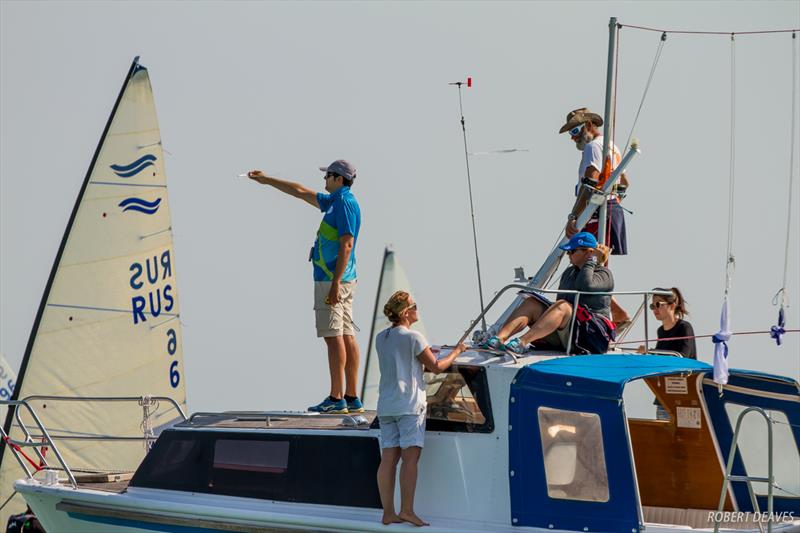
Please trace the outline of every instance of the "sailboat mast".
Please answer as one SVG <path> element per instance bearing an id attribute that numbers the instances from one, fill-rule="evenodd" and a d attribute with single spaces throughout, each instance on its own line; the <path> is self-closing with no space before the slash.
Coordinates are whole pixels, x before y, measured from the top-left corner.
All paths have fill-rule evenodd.
<path id="1" fill-rule="evenodd" d="M 50 273 L 34 322 L 26 347 L 11 400 L 18 400 L 25 376 L 30 357 L 52 287 L 71 231 L 98 158 L 116 113 L 130 80 L 139 68 L 139 56 L 136 56 L 133 61 L 125 78 L 97 146 L 71 213 Z M 15 409 L 11 408 L 8 412 L 4 423 L 5 434 L 10 434 Z M 3 440 L 0 444 L 0 466 L 4 456 L 3 452 L 6 444 Z"/>
<path id="2" fill-rule="evenodd" d="M 378 285 L 373 313 L 373 318 L 370 330 L 367 354 L 365 360 L 364 372 L 362 378 L 361 400 L 365 398 L 367 382 L 367 378 L 369 374 L 369 368 L 372 356 L 373 346 L 373 341 L 375 333 L 376 320 L 375 319 L 379 310 L 381 292 L 385 274 L 385 269 L 387 258 L 394 252 L 387 246 L 384 251 L 384 255 L 382 261 L 381 272 Z"/>
<path id="3" fill-rule="evenodd" d="M 606 92 L 604 115 L 603 141 L 604 167 L 605 169 L 605 161 L 613 161 L 613 139 L 611 139 L 613 121 L 615 120 L 614 111 L 612 104 L 613 100 L 615 87 L 613 82 L 616 70 L 616 52 L 617 36 L 619 30 L 616 17 L 611 17 L 609 24 L 608 58 L 607 67 Z M 599 209 L 599 219 L 597 233 L 597 241 L 603 244 L 609 244 L 606 242 L 607 210 L 607 202 L 603 202 Z"/>

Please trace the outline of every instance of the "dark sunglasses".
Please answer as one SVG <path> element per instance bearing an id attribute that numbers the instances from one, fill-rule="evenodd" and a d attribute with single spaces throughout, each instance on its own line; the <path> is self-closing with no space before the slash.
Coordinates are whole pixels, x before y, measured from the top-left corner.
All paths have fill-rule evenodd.
<path id="1" fill-rule="evenodd" d="M 591 248 L 576 248 L 578 249 L 568 250 L 567 253 L 568 255 L 572 255 L 576 252 L 582 251 L 586 252 L 585 251 L 591 250 Z"/>
<path id="2" fill-rule="evenodd" d="M 331 172 L 327 172 L 324 177 L 323 179 L 326 180 L 329 178 L 335 178 L 339 175 Z"/>
<path id="3" fill-rule="evenodd" d="M 660 307 L 668 305 L 668 303 L 664 301 L 657 301 L 659 302 L 654 302 L 649 305 L 650 310 L 654 310 L 660 308 Z"/>
<path id="4" fill-rule="evenodd" d="M 409 309 L 407 310 L 417 310 L 418 308 L 418 307 L 417 303 L 415 303 L 407 308 Z"/>

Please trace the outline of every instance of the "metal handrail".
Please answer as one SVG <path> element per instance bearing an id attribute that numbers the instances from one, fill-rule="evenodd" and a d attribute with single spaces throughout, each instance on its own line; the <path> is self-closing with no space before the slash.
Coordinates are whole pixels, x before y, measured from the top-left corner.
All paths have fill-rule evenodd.
<path id="1" fill-rule="evenodd" d="M 271 418 L 314 418 L 322 416 L 324 414 L 315 412 L 273 411 L 227 411 L 223 412 L 195 412 L 185 421 L 189 424 L 195 424 L 195 418 L 228 417 L 252 417 L 259 420 L 263 417 L 268 427 L 271 422 Z M 343 422 L 347 420 L 356 427 L 361 424 L 358 419 L 367 420 L 362 415 L 358 414 L 336 413 L 326 414 L 325 418 L 337 417 L 342 419 Z"/>
<path id="2" fill-rule="evenodd" d="M 752 486 L 752 481 L 768 483 L 767 503 L 768 507 L 767 532 L 772 533 L 773 513 L 773 489 L 774 485 L 773 464 L 773 445 L 772 418 L 760 407 L 752 406 L 747 408 L 738 415 L 730 450 L 718 508 L 714 518 L 714 532 L 718 533 L 728 487 L 730 481 L 747 481 L 748 490 L 754 512 L 760 516 L 760 510 L 756 496 Z M 768 436 L 768 477 L 746 476 L 731 475 L 738 443 L 738 438 L 744 416 L 753 410 L 763 416 L 767 424 Z M 763 525 L 758 521 L 759 530 L 763 533 Z"/>
<path id="3" fill-rule="evenodd" d="M 528 285 L 513 283 L 507 285 L 500 289 L 477 318 L 472 321 L 467 329 L 456 344 L 461 344 L 468 336 L 491 308 L 505 292 L 513 288 L 528 292 L 533 292 L 545 294 L 572 294 L 576 295 L 576 303 L 582 295 L 643 295 L 645 309 L 651 295 L 666 296 L 672 296 L 671 291 L 660 291 L 656 290 L 640 291 L 586 291 L 530 288 Z M 573 310 L 570 327 L 570 340 L 575 318 L 577 305 L 572 305 Z M 647 330 L 647 314 L 645 311 L 645 345 L 647 349 L 649 341 Z"/>
<path id="4" fill-rule="evenodd" d="M 39 449 L 46 447 L 52 448 L 53 452 L 73 487 L 78 486 L 75 477 L 55 444 L 56 440 L 64 441 L 73 440 L 116 441 L 146 441 L 153 438 L 146 435 L 142 436 L 86 435 L 79 436 L 61 435 L 51 435 L 45 428 L 36 412 L 28 402 L 35 401 L 64 401 L 89 403 L 96 402 L 137 402 L 141 407 L 163 401 L 171 404 L 185 422 L 187 418 L 182 408 L 173 398 L 164 396 L 97 397 L 77 397 L 42 395 L 33 395 L 19 400 L 0 400 L 0 405 L 7 405 L 14 410 L 14 415 L 17 425 L 24 434 L 25 440 L 12 439 L 2 426 L 0 432 L 7 443 L 22 447 L 28 447 L 33 449 L 40 463 L 42 469 L 49 470 L 53 469 Z M 20 406 L 24 407 L 29 413 L 40 433 L 32 434 L 20 416 Z M 28 478 L 33 478 L 34 474 L 20 457 L 16 450 L 12 448 L 13 455 L 25 472 Z"/>

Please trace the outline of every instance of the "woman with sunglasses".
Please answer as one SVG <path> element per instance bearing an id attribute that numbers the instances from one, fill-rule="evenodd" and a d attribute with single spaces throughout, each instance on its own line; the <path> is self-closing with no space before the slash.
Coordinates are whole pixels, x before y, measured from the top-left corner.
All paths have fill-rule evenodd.
<path id="1" fill-rule="evenodd" d="M 417 466 L 424 443 L 427 402 L 423 371 L 427 371 L 438 374 L 448 369 L 454 361 L 467 347 L 462 343 L 445 357 L 438 359 L 422 334 L 409 328 L 419 319 L 417 304 L 407 291 L 397 291 L 387 300 L 383 312 L 393 325 L 377 334 L 375 342 L 380 371 L 377 411 L 380 424 L 382 456 L 377 475 L 377 480 L 383 511 L 382 524 L 408 522 L 417 526 L 429 525 L 414 513 L 414 496 L 417 478 Z M 401 459 L 400 476 L 401 510 L 396 514 L 394 504 L 394 492 L 397 466 Z"/>
<path id="2" fill-rule="evenodd" d="M 654 295 L 650 307 L 656 319 L 660 321 L 662 325 L 657 330 L 658 341 L 654 350 L 660 350 L 676 352 L 687 358 L 696 359 L 696 344 L 692 325 L 683 318 L 688 314 L 686 307 L 686 301 L 678 288 L 674 287 L 670 289 L 654 288 L 655 291 L 671 292 L 671 296 Z M 639 350 L 642 354 L 645 350 L 645 346 L 640 346 Z"/>

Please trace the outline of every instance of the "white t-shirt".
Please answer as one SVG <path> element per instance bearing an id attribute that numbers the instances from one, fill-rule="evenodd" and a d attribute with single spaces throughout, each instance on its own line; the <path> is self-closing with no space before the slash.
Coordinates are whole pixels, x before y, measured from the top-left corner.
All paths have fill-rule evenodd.
<path id="1" fill-rule="evenodd" d="M 576 196 L 580 190 L 580 186 L 585 175 L 586 169 L 591 166 L 602 173 L 603 167 L 603 137 L 602 135 L 595 138 L 584 146 L 581 160 L 579 165 L 578 180 L 576 187 Z M 620 153 L 615 144 L 613 150 L 615 155 L 613 167 L 616 168 L 620 160 Z"/>
<path id="2" fill-rule="evenodd" d="M 424 368 L 418 357 L 429 345 L 422 334 L 402 326 L 394 326 L 381 331 L 376 338 L 376 349 L 378 356 L 380 375 L 377 409 L 378 416 L 420 415 L 426 411 L 426 395 L 423 377 Z"/>

